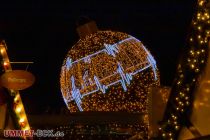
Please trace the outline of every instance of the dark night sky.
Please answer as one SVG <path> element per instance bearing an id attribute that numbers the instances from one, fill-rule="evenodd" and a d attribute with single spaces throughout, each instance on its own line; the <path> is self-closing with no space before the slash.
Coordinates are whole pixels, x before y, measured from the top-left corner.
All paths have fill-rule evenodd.
<path id="1" fill-rule="evenodd" d="M 182 49 L 184 48 L 187 34 L 193 13 L 195 9 L 195 1 L 185 0 L 167 0 L 152 1 L 150 0 L 128 1 L 130 0 L 120 1 L 97 0 L 91 1 L 69 1 L 62 2 L 60 1 L 55 2 L 49 1 L 24 2 L 18 1 L 14 2 L 6 1 L 0 3 L 0 38 L 6 40 L 8 48 L 8 54 L 10 58 L 10 61 L 34 61 L 34 64 L 29 66 L 29 70 L 36 76 L 36 83 L 30 88 L 21 92 L 21 94 L 27 113 L 41 113 L 45 110 L 47 106 L 51 107 L 53 110 L 57 110 L 64 105 L 59 87 L 59 80 L 60 68 L 67 52 L 75 42 L 77 42 L 79 38 L 76 32 L 76 22 L 80 16 L 87 16 L 96 21 L 100 30 L 109 30 L 125 32 L 136 37 L 141 40 L 144 44 L 151 52 L 155 58 L 159 67 L 161 76 L 161 84 L 170 86 L 173 80 L 177 62 Z M 25 69 L 27 65 L 13 65 L 14 68 L 19 69 L 17 68 Z"/>

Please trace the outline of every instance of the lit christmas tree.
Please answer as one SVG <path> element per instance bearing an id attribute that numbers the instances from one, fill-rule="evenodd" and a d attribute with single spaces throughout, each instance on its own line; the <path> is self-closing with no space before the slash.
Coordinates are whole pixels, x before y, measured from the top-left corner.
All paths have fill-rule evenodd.
<path id="1" fill-rule="evenodd" d="M 178 70 L 177 75 L 174 82 L 165 113 L 163 120 L 161 123 L 159 138 L 164 139 L 177 139 L 182 128 L 188 125 L 189 121 L 191 115 L 194 98 L 194 93 L 199 81 L 198 80 L 200 75 L 204 69 L 206 65 L 208 54 L 208 45 L 210 30 L 209 32 L 210 26 L 210 21 L 209 10 L 208 6 L 209 0 L 198 0 L 197 11 L 193 18 L 191 26 L 190 36 L 187 45 L 189 49 L 182 59 L 181 63 L 178 66 Z"/>

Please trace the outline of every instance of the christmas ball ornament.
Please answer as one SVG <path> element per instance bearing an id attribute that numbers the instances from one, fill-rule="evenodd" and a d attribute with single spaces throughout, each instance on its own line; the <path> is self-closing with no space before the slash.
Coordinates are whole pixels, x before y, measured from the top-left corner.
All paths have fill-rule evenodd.
<path id="1" fill-rule="evenodd" d="M 60 79 L 61 91 L 65 102 L 71 112 L 84 111 L 116 111 L 139 112 L 147 112 L 147 101 L 148 91 L 151 86 L 155 86 L 159 84 L 159 77 L 158 72 L 154 58 L 141 42 L 133 36 L 121 32 L 105 31 L 101 31 L 95 30 L 95 31 L 81 37 L 79 41 L 70 49 L 63 63 L 61 70 Z"/>

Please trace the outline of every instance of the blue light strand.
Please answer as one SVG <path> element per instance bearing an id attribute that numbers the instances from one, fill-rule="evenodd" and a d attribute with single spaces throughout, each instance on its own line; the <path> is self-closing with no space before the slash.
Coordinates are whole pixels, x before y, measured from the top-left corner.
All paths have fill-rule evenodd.
<path id="1" fill-rule="evenodd" d="M 86 80 L 86 77 L 88 77 L 88 71 L 85 71 L 85 73 L 83 77 L 84 85 L 87 86 L 88 86 L 88 84 Z"/>
<path id="2" fill-rule="evenodd" d="M 149 56 L 148 54 L 147 59 L 150 63 L 152 67 L 155 79 L 156 81 L 157 79 L 156 69 L 157 69 L 155 60 L 154 59 L 150 54 Z"/>
<path id="3" fill-rule="evenodd" d="M 104 44 L 105 47 L 107 51 L 106 51 L 108 54 L 114 56 L 112 57 L 116 57 L 115 53 L 116 53 L 120 52 L 117 50 L 119 49 L 117 45 L 116 44 L 112 45 L 108 44 Z"/>
<path id="4" fill-rule="evenodd" d="M 87 63 L 91 63 L 91 61 L 90 56 L 86 56 L 88 57 L 85 57 L 84 62 Z"/>
<path id="5" fill-rule="evenodd" d="M 150 63 L 152 67 L 155 79 L 156 81 L 157 79 L 157 73 L 156 72 L 157 68 L 155 59 L 153 57 L 143 45 L 142 45 L 144 50 L 146 51 L 147 55 L 147 59 Z M 135 38 L 135 40 L 139 41 L 139 40 Z"/>
<path id="6" fill-rule="evenodd" d="M 106 90 L 105 92 L 106 86 L 101 84 L 98 79 L 97 76 L 94 76 L 94 79 L 97 86 L 98 90 L 101 90 L 103 94 L 104 92 L 105 94 Z"/>
<path id="7" fill-rule="evenodd" d="M 85 61 L 85 58 L 86 60 L 89 56 L 89 58 L 94 56 L 98 54 L 103 52 L 107 53 L 107 49 L 105 48 L 97 52 L 84 57 L 72 62 L 71 65 L 72 65 L 79 62 L 80 61 Z M 136 38 L 132 37 L 129 37 L 129 38 L 123 40 L 117 43 L 110 45 L 111 46 L 116 46 L 122 43 Z M 118 47 L 115 47 L 116 49 L 113 50 L 116 50 L 117 48 L 117 52 L 118 51 Z M 110 47 L 112 48 L 114 47 L 112 47 Z"/>
<path id="8" fill-rule="evenodd" d="M 81 97 L 80 90 L 77 88 L 76 87 L 74 78 L 72 75 L 71 79 L 72 85 L 72 97 L 75 101 L 80 111 L 84 111 L 83 110 L 81 106 L 82 100 L 81 102 Z"/>
<path id="9" fill-rule="evenodd" d="M 68 71 L 72 65 L 72 60 L 69 56 L 66 61 L 66 66 Z"/>
<path id="10" fill-rule="evenodd" d="M 132 79 L 131 77 L 133 77 L 129 74 L 124 74 L 123 69 L 120 63 L 118 61 L 118 69 L 117 70 L 121 77 L 121 80 L 120 81 L 125 92 L 127 91 L 126 82 L 129 86 L 130 83 L 131 78 Z"/>
<path id="11" fill-rule="evenodd" d="M 123 72 L 121 64 L 118 64 L 118 66 L 117 73 L 116 73 L 110 76 L 113 76 L 117 74 L 118 73 L 119 73 L 122 79 L 120 80 L 118 80 L 114 82 L 107 85 L 103 85 L 99 82 L 100 80 L 96 77 L 98 76 L 94 76 L 95 84 L 96 82 L 97 89 L 88 93 L 82 95 L 82 97 L 83 97 L 90 94 L 91 93 L 92 93 L 96 92 L 100 90 L 104 93 L 105 93 L 105 89 L 109 89 L 107 88 L 118 83 L 121 83 L 124 89 L 125 92 L 127 90 L 126 85 L 126 81 L 129 86 L 131 80 L 132 80 L 133 75 L 135 75 L 140 72 L 150 67 L 152 65 L 148 65 L 141 69 L 138 70 L 138 71 L 128 74 L 130 73 L 125 73 L 124 75 L 124 72 Z M 94 84 L 93 82 L 92 86 Z"/>
<path id="12" fill-rule="evenodd" d="M 150 67 L 152 65 L 150 64 L 146 66 L 145 67 L 140 69 L 136 71 L 131 73 L 131 75 L 135 75 L 140 72 Z"/>

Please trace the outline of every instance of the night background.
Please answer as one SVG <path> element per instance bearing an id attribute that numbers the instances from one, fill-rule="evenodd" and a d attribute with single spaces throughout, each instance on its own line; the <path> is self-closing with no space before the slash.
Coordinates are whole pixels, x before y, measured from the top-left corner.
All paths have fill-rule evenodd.
<path id="1" fill-rule="evenodd" d="M 44 113 L 48 108 L 53 112 L 59 112 L 60 108 L 65 107 L 61 94 L 59 81 L 60 69 L 67 52 L 79 39 L 76 29 L 76 23 L 80 16 L 86 16 L 96 21 L 97 25 L 100 30 L 108 30 L 124 32 L 129 34 L 141 40 L 155 58 L 158 67 L 160 71 L 161 85 L 167 86 L 171 86 L 174 78 L 178 59 L 185 47 L 187 35 L 194 11 L 195 1 L 184 1 L 176 0 L 167 1 L 163 0 L 157 1 L 146 0 L 136 1 L 96 1 L 67 1 L 63 2 L 59 1 L 55 2 L 49 1 L 24 2 L 18 1 L 11 2 L 7 1 L 1 1 L 0 6 L 0 38 L 5 40 L 7 44 L 10 61 L 32 61 L 35 63 L 29 65 L 28 70 L 36 76 L 36 82 L 32 87 L 20 92 L 27 113 L 32 114 L 37 114 Z M 13 69 L 26 69 L 27 64 L 12 64 Z"/>

